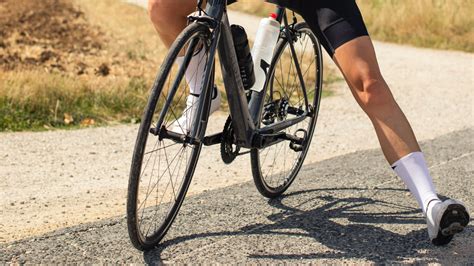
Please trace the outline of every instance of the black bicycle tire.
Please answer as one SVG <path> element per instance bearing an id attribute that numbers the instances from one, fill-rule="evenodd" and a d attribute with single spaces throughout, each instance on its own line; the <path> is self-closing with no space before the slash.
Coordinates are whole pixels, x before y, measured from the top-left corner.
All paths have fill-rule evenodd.
<path id="1" fill-rule="evenodd" d="M 259 150 L 255 149 L 251 149 L 251 165 L 254 182 L 258 190 L 264 197 L 271 198 L 275 198 L 283 194 L 292 184 L 300 170 L 303 164 L 310 146 L 315 128 L 319 111 L 322 88 L 323 69 L 322 68 L 322 54 L 320 42 L 305 22 L 301 22 L 295 25 L 295 30 L 300 31 L 304 29 L 311 33 L 317 59 L 316 61 L 318 65 L 317 69 L 318 81 L 316 84 L 319 88 L 317 88 L 317 97 L 316 94 L 313 101 L 314 111 L 313 109 L 314 115 L 312 119 L 311 118 L 310 132 L 308 132 L 308 139 L 300 156 L 299 157 L 299 161 L 288 176 L 291 176 L 283 187 L 273 188 L 267 185 L 262 174 L 259 156 Z M 287 45 L 287 38 L 281 38 L 276 47 L 273 60 L 269 70 L 270 76 L 271 78 L 273 76 L 277 62 L 280 58 L 280 54 L 283 52 Z"/>
<path id="2" fill-rule="evenodd" d="M 191 157 L 190 166 L 187 170 L 183 184 L 176 200 L 172 208 L 164 222 L 157 232 L 153 236 L 146 240 L 141 234 L 137 222 L 137 203 L 143 155 L 148 136 L 152 118 L 156 108 L 162 89 L 175 60 L 184 45 L 197 34 L 203 34 L 210 35 L 208 26 L 198 23 L 192 23 L 180 34 L 171 47 L 168 54 L 163 63 L 154 82 L 148 102 L 143 115 L 136 142 L 133 155 L 128 187 L 127 206 L 127 222 L 129 237 L 134 247 L 140 250 L 148 250 L 156 247 L 166 234 L 176 217 L 183 202 L 196 167 L 202 146 L 202 143 L 197 144 Z M 201 131 L 206 129 L 201 127 Z"/>

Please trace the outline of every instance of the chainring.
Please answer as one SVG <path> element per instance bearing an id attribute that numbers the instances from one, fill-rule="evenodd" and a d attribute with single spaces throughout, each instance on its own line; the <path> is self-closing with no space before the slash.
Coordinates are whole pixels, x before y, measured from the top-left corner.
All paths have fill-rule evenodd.
<path id="1" fill-rule="evenodd" d="M 232 125 L 232 120 L 230 116 L 229 116 L 225 124 L 223 132 L 222 141 L 220 146 L 221 156 L 222 159 L 225 164 L 229 164 L 233 162 L 239 154 L 240 150 L 240 146 L 239 146 L 235 144 L 235 140 L 234 131 Z"/>

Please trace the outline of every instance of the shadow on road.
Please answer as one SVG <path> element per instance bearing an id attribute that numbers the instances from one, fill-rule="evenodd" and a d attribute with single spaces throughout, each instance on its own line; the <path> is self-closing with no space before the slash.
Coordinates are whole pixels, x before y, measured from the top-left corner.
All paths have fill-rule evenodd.
<path id="1" fill-rule="evenodd" d="M 144 253 L 144 258 L 147 263 L 154 264 L 161 261 L 160 256 L 163 251 L 176 245 L 184 242 L 201 238 L 219 238 L 214 243 L 218 242 L 222 246 L 233 246 L 238 249 L 238 243 L 225 243 L 229 236 L 247 237 L 256 236 L 271 236 L 273 241 L 280 242 L 277 246 L 270 241 L 262 252 L 251 251 L 247 255 L 247 259 L 278 260 L 297 259 L 301 261 L 321 258 L 328 259 L 364 259 L 376 262 L 401 261 L 405 258 L 412 257 L 420 250 L 424 250 L 428 253 L 433 250 L 438 249 L 429 243 L 424 219 L 421 216 L 418 209 L 388 202 L 370 197 L 346 197 L 320 196 L 322 191 L 336 191 L 347 190 L 352 196 L 367 189 L 360 188 L 328 188 L 295 192 L 267 202 L 275 209 L 274 214 L 268 216 L 269 224 L 254 224 L 243 227 L 238 230 L 185 235 L 165 241 L 157 249 Z M 325 246 L 327 251 L 310 253 L 290 252 L 297 250 L 296 246 L 303 245 L 309 241 L 297 241 L 306 238 Z M 430 261 L 435 262 L 442 262 L 451 256 L 455 256 L 455 252 L 446 249 L 442 258 L 432 253 Z M 388 188 L 375 189 L 376 193 L 406 193 L 404 189 Z M 279 254 L 284 246 L 287 253 Z M 395 231 L 404 231 L 409 233 L 399 233 Z M 414 227 L 419 229 L 409 231 Z M 201 252 L 206 247 L 200 247 Z"/>

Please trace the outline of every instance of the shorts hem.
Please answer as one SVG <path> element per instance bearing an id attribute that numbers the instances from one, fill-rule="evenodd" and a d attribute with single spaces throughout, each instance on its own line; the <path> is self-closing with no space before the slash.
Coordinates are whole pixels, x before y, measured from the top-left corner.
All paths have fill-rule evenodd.
<path id="1" fill-rule="evenodd" d="M 350 41 L 359 37 L 366 36 L 370 36 L 364 24 L 359 22 L 361 18 L 354 17 L 354 18 L 343 19 L 337 22 L 333 23 L 323 31 L 324 35 L 328 41 L 332 52 L 331 56 L 334 54 L 335 50 L 344 44 Z"/>

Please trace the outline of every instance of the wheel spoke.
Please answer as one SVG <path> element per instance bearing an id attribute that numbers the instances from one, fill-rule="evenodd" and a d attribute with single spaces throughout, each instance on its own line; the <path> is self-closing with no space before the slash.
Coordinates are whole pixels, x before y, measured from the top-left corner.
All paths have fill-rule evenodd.
<path id="1" fill-rule="evenodd" d="M 161 174 L 157 180 L 153 185 L 151 188 L 151 191 L 153 191 L 158 185 L 161 180 L 165 175 L 168 171 L 171 166 L 169 162 L 168 165 L 166 169 L 165 169 L 163 174 Z M 142 209 L 141 208 L 146 202 L 151 193 L 147 193 L 145 198 L 141 204 L 138 209 Z M 172 164 L 176 158 L 178 154 L 177 153 L 171 161 Z M 166 157 L 166 161 L 168 162 L 168 160 Z M 165 192 L 167 188 L 166 186 L 165 190 Z M 151 176 L 150 179 L 152 178 Z M 161 200 L 160 203 L 162 202 Z M 150 191 L 149 189 L 148 191 Z M 144 207 L 143 209 L 145 209 Z"/>
<path id="2" fill-rule="evenodd" d="M 280 95 L 286 99 L 289 107 L 298 109 L 307 112 L 306 105 L 306 101 L 313 106 L 320 94 L 315 94 L 313 86 L 317 86 L 317 82 L 313 82 L 321 72 L 319 68 L 321 67 L 316 59 L 319 51 L 318 47 L 313 43 L 316 38 L 309 29 L 305 28 L 300 31 L 301 35 L 297 42 L 295 42 L 295 54 L 291 53 L 291 48 L 288 43 L 284 43 L 278 48 L 277 53 L 278 58 L 275 63 L 271 68 L 272 74 L 269 83 L 273 85 L 273 91 L 266 95 L 265 104 L 275 104 L 277 110 L 280 110 L 280 101 L 275 97 L 275 93 L 280 93 Z M 258 157 L 259 177 L 255 182 L 261 182 L 260 191 L 265 191 L 264 196 L 268 193 L 279 195 L 289 186 L 299 170 L 308 149 L 309 141 L 305 140 L 306 144 L 302 147 L 302 151 L 296 151 L 290 147 L 290 141 L 285 140 L 257 152 Z M 282 131 L 287 134 L 293 134 L 300 138 L 306 135 L 308 139 L 313 132 L 317 113 L 309 117 L 304 119 L 300 122 Z M 299 115 L 293 111 L 292 113 L 276 114 L 279 120 L 285 120 L 297 118 Z M 304 135 L 299 131 L 302 129 L 306 132 Z M 308 90 L 306 93 L 302 90 L 305 88 Z M 300 70 L 302 81 L 298 73 Z M 298 63 L 299 68 L 295 67 Z"/>
<path id="3" fill-rule="evenodd" d="M 188 71 L 186 75 L 178 76 L 179 71 L 185 71 L 182 66 L 175 63 L 176 57 L 164 62 L 163 70 L 154 84 L 153 92 L 159 91 L 157 99 L 153 99 L 157 106 L 148 106 L 145 111 L 146 117 L 142 122 L 138 138 L 133 161 L 130 179 L 130 188 L 129 195 L 133 195 L 134 203 L 129 196 L 127 209 L 133 213 L 128 220 L 129 228 L 137 228 L 138 230 L 129 231 L 134 245 L 142 248 L 147 245 L 154 245 L 162 238 L 165 231 L 169 226 L 175 216 L 184 197 L 184 189 L 188 186 L 197 161 L 201 144 L 188 144 L 178 143 L 168 139 L 162 139 L 149 133 L 150 129 L 160 129 L 164 127 L 169 128 L 177 120 L 176 127 L 184 131 L 190 127 L 177 119 L 184 115 L 193 115 L 199 101 L 194 102 L 192 106 L 186 106 L 187 97 L 190 91 L 189 85 L 197 88 L 197 84 L 188 84 L 186 77 L 191 81 L 198 82 L 197 75 L 202 74 L 197 71 Z M 208 38 L 203 25 L 193 24 L 187 28 L 188 34 L 176 44 L 170 54 L 180 54 L 184 51 L 186 55 L 191 56 L 194 51 L 188 50 L 197 45 L 205 45 L 203 55 L 196 64 L 203 66 L 209 62 L 209 48 L 206 43 L 195 38 Z M 137 155 L 142 157 L 136 161 Z M 164 121 L 159 121 L 161 117 Z"/>
<path id="4" fill-rule="evenodd" d="M 145 155 L 152 153 L 155 153 L 156 152 L 164 149 L 167 148 L 181 144 L 179 143 L 173 143 L 175 144 L 171 144 L 167 146 L 153 150 L 149 152 L 146 152 Z"/>

